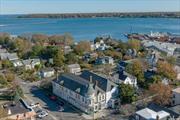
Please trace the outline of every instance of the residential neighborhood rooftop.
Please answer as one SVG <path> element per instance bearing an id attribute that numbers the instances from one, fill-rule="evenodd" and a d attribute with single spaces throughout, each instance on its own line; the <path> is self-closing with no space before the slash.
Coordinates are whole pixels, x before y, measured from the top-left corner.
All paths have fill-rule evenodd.
<path id="1" fill-rule="evenodd" d="M 148 108 L 145 108 L 141 110 L 136 112 L 136 114 L 137 114 L 144 118 L 148 120 L 156 120 L 158 116 L 159 118 L 159 119 L 169 116 L 170 114 L 164 111 L 162 111 L 156 112 Z"/>
<path id="2" fill-rule="evenodd" d="M 78 64 L 71 64 L 67 66 L 70 68 L 79 68 L 81 66 Z"/>
<path id="3" fill-rule="evenodd" d="M 12 102 L 8 102 L 3 105 L 3 108 L 7 110 L 8 114 L 8 115 L 12 115 L 16 114 L 29 112 L 30 110 L 24 106 L 24 104 L 19 101 L 18 101 L 14 103 Z"/>

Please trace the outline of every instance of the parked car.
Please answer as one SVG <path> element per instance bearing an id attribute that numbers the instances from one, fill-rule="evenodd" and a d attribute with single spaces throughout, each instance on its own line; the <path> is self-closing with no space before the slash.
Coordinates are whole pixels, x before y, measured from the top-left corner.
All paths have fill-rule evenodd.
<path id="1" fill-rule="evenodd" d="M 44 118 L 42 117 L 48 116 L 48 113 L 45 111 L 43 111 L 39 113 L 38 116 L 40 118 Z"/>
<path id="2" fill-rule="evenodd" d="M 40 104 L 38 103 L 33 104 L 35 103 L 31 103 L 30 106 L 32 108 L 38 107 Z"/>
<path id="3" fill-rule="evenodd" d="M 61 112 L 64 111 L 64 108 L 61 106 L 59 106 L 59 110 L 57 111 Z"/>

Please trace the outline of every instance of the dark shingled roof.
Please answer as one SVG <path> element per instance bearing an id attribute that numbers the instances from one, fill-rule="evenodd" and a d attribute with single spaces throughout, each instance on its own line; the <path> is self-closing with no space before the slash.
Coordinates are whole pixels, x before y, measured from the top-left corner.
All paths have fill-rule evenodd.
<path id="1" fill-rule="evenodd" d="M 125 67 L 129 64 L 128 63 L 124 61 L 120 61 L 119 64 L 120 66 Z"/>
<path id="2" fill-rule="evenodd" d="M 99 89 L 103 92 L 109 91 L 111 90 L 111 86 L 115 86 L 115 84 L 114 84 L 105 78 L 98 75 L 92 72 L 85 70 L 85 72 L 84 70 L 80 76 L 75 75 L 71 73 L 65 73 L 59 76 L 58 80 L 56 79 L 53 81 L 55 82 L 62 85 L 67 88 L 78 93 L 83 96 L 90 94 L 88 93 L 96 92 L 95 87 L 95 85 L 97 85 Z M 90 76 L 92 77 L 92 81 L 90 83 Z M 92 84 L 94 85 L 91 85 Z"/>
<path id="3" fill-rule="evenodd" d="M 96 74 L 87 70 L 84 70 L 80 76 L 81 77 L 89 81 L 90 80 L 90 76 L 92 76 L 92 81 L 95 85 L 96 83 L 97 81 L 98 83 L 98 87 L 104 91 L 109 91 L 111 89 L 111 85 L 107 79 Z"/>
<path id="4" fill-rule="evenodd" d="M 67 73 L 60 75 L 58 80 L 55 80 L 55 82 L 64 86 L 67 88 L 71 89 L 70 90 L 78 92 L 80 95 L 85 96 L 86 92 L 87 94 L 89 84 L 88 81 L 87 81 L 84 79 L 80 77 L 70 73 Z M 77 91 L 77 89 L 80 89 L 80 91 Z"/>
<path id="5" fill-rule="evenodd" d="M 154 103 L 152 103 L 147 106 L 149 109 L 156 111 L 154 112 L 158 112 L 162 110 L 169 113 L 171 117 L 172 116 L 175 116 L 173 117 L 178 118 L 180 116 L 180 112 L 179 114 L 169 109 L 158 105 Z"/>
<path id="6" fill-rule="evenodd" d="M 123 74 L 119 74 L 119 79 L 123 81 L 127 79 L 126 78 L 129 76 Z"/>
<path id="7" fill-rule="evenodd" d="M 5 107 L 6 110 L 10 110 L 11 111 L 11 115 L 19 114 L 29 112 L 30 110 L 24 106 L 24 104 L 19 101 L 18 102 L 17 101 L 14 105 L 13 102 L 8 102 L 3 105 L 7 107 Z"/>

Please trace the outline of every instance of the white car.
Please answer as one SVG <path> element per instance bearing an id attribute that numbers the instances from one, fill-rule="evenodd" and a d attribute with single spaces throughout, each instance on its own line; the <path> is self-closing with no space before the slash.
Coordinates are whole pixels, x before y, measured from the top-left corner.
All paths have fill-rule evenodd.
<path id="1" fill-rule="evenodd" d="M 38 116 L 40 118 L 44 118 L 42 117 L 48 116 L 48 113 L 45 111 L 43 111 L 39 113 Z"/>
<path id="2" fill-rule="evenodd" d="M 37 107 L 41 104 L 37 103 L 33 104 L 35 103 L 33 103 L 29 105 L 31 106 L 29 107 L 33 108 Z"/>
<path id="3" fill-rule="evenodd" d="M 61 106 L 60 106 L 58 111 L 61 112 L 65 111 L 63 110 L 65 109 Z"/>

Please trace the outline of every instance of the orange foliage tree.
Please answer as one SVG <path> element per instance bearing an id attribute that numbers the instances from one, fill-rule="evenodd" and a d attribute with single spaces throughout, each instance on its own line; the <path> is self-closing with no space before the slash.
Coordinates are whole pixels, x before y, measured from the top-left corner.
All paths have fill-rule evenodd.
<path id="1" fill-rule="evenodd" d="M 170 86 L 168 85 L 162 84 L 164 83 L 158 82 L 160 83 L 155 83 L 151 85 L 150 84 L 149 91 L 151 92 L 156 95 L 153 97 L 153 101 L 158 104 L 161 105 L 168 105 L 170 103 L 171 97 L 172 93 L 171 95 L 171 90 L 172 90 Z"/>

